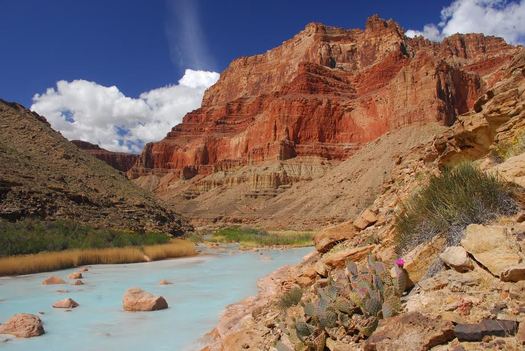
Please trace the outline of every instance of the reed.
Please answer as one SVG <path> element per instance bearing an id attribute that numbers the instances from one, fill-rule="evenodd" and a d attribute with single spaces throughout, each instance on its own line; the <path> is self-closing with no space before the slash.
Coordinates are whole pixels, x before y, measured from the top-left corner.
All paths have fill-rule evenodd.
<path id="1" fill-rule="evenodd" d="M 146 256 L 152 260 L 157 260 L 195 255 L 196 253 L 195 245 L 189 241 L 178 239 L 174 239 L 166 244 L 138 247 L 108 248 L 99 249 L 69 250 L 54 252 L 46 252 L 35 254 L 0 257 L 0 276 L 5 276 L 26 274 L 51 271 L 75 267 L 84 265 L 103 264 L 115 264 L 144 262 L 148 260 Z"/>

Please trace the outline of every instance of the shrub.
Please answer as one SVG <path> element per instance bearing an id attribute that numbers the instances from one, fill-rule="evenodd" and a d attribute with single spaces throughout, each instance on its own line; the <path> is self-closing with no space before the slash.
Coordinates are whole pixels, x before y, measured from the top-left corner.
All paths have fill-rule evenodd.
<path id="1" fill-rule="evenodd" d="M 299 287 L 293 287 L 293 288 L 286 292 L 282 295 L 279 301 L 279 307 L 283 309 L 286 309 L 290 307 L 298 304 L 301 300 L 303 294 L 303 290 Z"/>
<path id="2" fill-rule="evenodd" d="M 504 161 L 513 156 L 515 156 L 525 152 L 525 131 L 522 131 L 514 137 L 514 138 L 507 142 L 499 143 L 491 150 L 491 156 L 498 162 Z"/>
<path id="3" fill-rule="evenodd" d="M 152 232 L 136 232 L 118 229 L 94 228 L 88 225 L 80 224 L 70 221 L 45 221 L 29 219 L 15 222 L 0 221 L 0 256 L 31 254 L 47 251 L 60 251 L 68 249 L 106 248 L 162 244 L 169 242 L 170 237 L 164 233 Z"/>
<path id="4" fill-rule="evenodd" d="M 463 163 L 452 169 L 445 169 L 440 176 L 432 176 L 426 185 L 406 202 L 403 209 L 396 219 L 396 247 L 398 254 L 403 254 L 420 244 L 427 242 L 440 233 L 444 233 L 449 245 L 454 245 L 460 242 L 463 229 L 468 225 L 474 223 L 485 223 L 500 215 L 516 213 L 516 205 L 513 199 L 510 187 L 496 176 L 484 173 L 470 163 Z"/>
<path id="5" fill-rule="evenodd" d="M 213 233 L 210 241 L 216 242 L 235 243 L 239 243 L 243 246 L 307 246 L 312 245 L 313 232 L 296 232 L 292 231 L 284 232 L 268 232 L 264 230 L 246 227 L 228 227 L 217 230 Z"/>

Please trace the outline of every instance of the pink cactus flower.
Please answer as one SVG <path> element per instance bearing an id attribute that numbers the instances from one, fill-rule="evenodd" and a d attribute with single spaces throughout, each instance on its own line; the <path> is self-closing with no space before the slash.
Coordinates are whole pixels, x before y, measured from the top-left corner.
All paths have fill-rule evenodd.
<path id="1" fill-rule="evenodd" d="M 400 258 L 398 258 L 397 260 L 396 258 L 395 264 L 400 267 L 403 267 L 405 263 L 404 259 Z"/>

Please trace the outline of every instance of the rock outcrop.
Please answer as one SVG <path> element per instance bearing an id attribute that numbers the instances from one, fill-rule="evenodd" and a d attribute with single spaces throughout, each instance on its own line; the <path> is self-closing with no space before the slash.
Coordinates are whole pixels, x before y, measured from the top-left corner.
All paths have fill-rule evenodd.
<path id="1" fill-rule="evenodd" d="M 129 288 L 126 292 L 123 298 L 123 307 L 125 311 L 130 311 L 134 312 L 139 311 L 153 311 L 160 310 L 168 308 L 168 305 L 164 297 L 160 296 L 155 296 L 138 288 Z"/>
<path id="2" fill-rule="evenodd" d="M 84 224 L 141 231 L 155 230 L 175 234 L 182 234 L 188 227 L 181 217 L 145 191 L 132 183 L 116 170 L 105 163 L 82 151 L 51 128 L 44 118 L 15 103 L 8 103 L 0 100 L 0 218 L 12 221 L 28 218 L 47 220 L 70 220 Z"/>
<path id="3" fill-rule="evenodd" d="M 15 336 L 21 338 L 28 338 L 32 337 L 39 336 L 45 333 L 42 321 L 39 317 L 31 314 L 21 313 L 20 314 L 16 314 L 4 323 L 0 325 L 0 334 L 7 334 Z"/>
<path id="4" fill-rule="evenodd" d="M 102 148 L 97 145 L 85 141 L 77 140 L 72 140 L 71 142 L 84 151 L 97 158 L 105 162 L 114 168 L 122 172 L 127 172 L 134 164 L 138 160 L 138 155 L 128 153 L 120 152 L 115 152 L 107 150 Z"/>
<path id="5" fill-rule="evenodd" d="M 286 165 L 308 158 L 305 169 L 325 164 L 322 173 L 353 155 L 367 143 L 392 130 L 416 123 L 439 122 L 443 125 L 451 125 L 459 114 L 469 111 L 477 100 L 497 78 L 498 69 L 510 61 L 517 49 L 498 38 L 474 34 L 452 36 L 438 44 L 421 38 L 409 39 L 397 23 L 374 16 L 368 20 L 365 29 L 348 30 L 312 23 L 291 39 L 263 54 L 235 59 L 222 74 L 218 82 L 206 91 L 201 108 L 190 113 L 161 141 L 147 145 L 136 164 L 127 174 L 140 185 L 153 190 L 192 217 L 203 218 L 198 207 L 192 200 L 196 199 L 210 208 L 206 198 L 215 187 L 223 193 L 231 188 L 237 188 L 237 196 L 227 200 L 228 194 L 219 195 L 234 208 L 242 208 L 243 197 L 270 199 L 290 191 L 292 185 L 304 180 L 317 178 L 304 173 L 298 177 L 291 176 Z M 251 210 L 236 214 L 241 221 L 249 220 Z M 217 215 L 206 222 L 238 220 Z M 247 176 L 227 176 L 243 167 Z M 282 169 L 270 173 L 265 170 L 280 164 Z M 178 198 L 176 191 L 185 194 Z"/>
<path id="6" fill-rule="evenodd" d="M 72 309 L 78 307 L 79 305 L 77 302 L 70 298 L 68 298 L 55 302 L 52 306 L 53 308 L 57 308 Z"/>

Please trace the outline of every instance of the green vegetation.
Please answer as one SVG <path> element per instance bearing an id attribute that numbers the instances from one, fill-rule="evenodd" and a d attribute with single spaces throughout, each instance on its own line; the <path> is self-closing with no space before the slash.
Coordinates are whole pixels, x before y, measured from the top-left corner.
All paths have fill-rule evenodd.
<path id="1" fill-rule="evenodd" d="M 97 264 L 111 264 L 144 262 L 150 260 L 156 260 L 180 257 L 191 256 L 196 254 L 195 245 L 190 241 L 178 239 L 172 239 L 169 243 L 165 244 L 141 247 L 136 246 L 132 247 L 73 250 L 68 250 L 56 252 L 43 252 L 38 254 L 0 257 L 0 276 L 24 274 L 51 271 L 86 265 Z"/>
<path id="2" fill-rule="evenodd" d="M 285 309 L 298 304 L 301 300 L 303 294 L 303 290 L 299 287 L 293 287 L 293 288 L 283 294 L 280 299 L 278 304 L 280 308 Z"/>
<path id="3" fill-rule="evenodd" d="M 0 256 L 31 254 L 47 251 L 61 251 L 69 249 L 93 249 L 164 244 L 169 243 L 170 237 L 164 233 L 154 232 L 148 232 L 144 233 L 114 229 L 94 228 L 87 225 L 75 223 L 70 221 L 58 221 L 50 222 L 26 219 L 15 223 L 0 220 Z"/>
<path id="4" fill-rule="evenodd" d="M 298 232 L 292 231 L 274 232 L 270 232 L 258 229 L 243 227 L 228 227 L 214 231 L 208 240 L 212 242 L 223 243 L 238 243 L 243 247 L 272 246 L 312 246 L 313 232 Z"/>
<path id="5" fill-rule="evenodd" d="M 495 148 L 491 150 L 491 155 L 497 160 L 495 161 L 501 162 L 506 160 L 511 157 L 518 155 L 525 152 L 525 132 L 521 132 L 516 135 L 511 141 L 503 143 L 496 144 Z"/>
<path id="6" fill-rule="evenodd" d="M 396 248 L 398 253 L 402 254 L 421 244 L 429 241 L 438 234 L 445 234 L 448 244 L 453 245 L 460 241 L 463 229 L 468 225 L 474 223 L 484 223 L 492 220 L 499 215 L 505 215 L 515 213 L 516 205 L 512 197 L 511 188 L 497 177 L 483 172 L 470 163 L 463 163 L 452 169 L 445 169 L 440 176 L 431 176 L 427 184 L 404 204 L 404 210 L 396 217 Z"/>
<path id="7" fill-rule="evenodd" d="M 390 275 L 384 264 L 369 255 L 367 267 L 361 270 L 351 261 L 347 262 L 346 274 L 342 273 L 335 282 L 330 279 L 327 286 L 317 289 L 317 294 L 300 302 L 301 311 L 298 317 L 290 318 L 290 314 L 285 310 L 281 315 L 282 321 L 281 325 L 296 350 L 324 350 L 326 346 L 326 338 L 336 330 L 338 335 L 354 335 L 359 334 L 363 337 L 369 337 L 377 327 L 380 319 L 396 315 L 401 309 L 400 292 L 395 281 Z M 290 350 L 285 344 L 280 343 L 276 345 L 278 350 Z"/>

